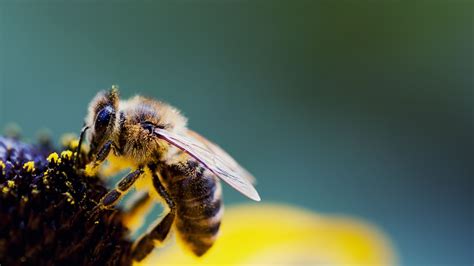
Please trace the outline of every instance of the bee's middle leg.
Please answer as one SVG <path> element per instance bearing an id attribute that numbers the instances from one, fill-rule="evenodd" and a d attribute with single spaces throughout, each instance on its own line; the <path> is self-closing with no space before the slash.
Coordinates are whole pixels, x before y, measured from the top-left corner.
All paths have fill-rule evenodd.
<path id="1" fill-rule="evenodd" d="M 165 216 L 158 224 L 154 225 L 152 229 L 147 233 L 139 239 L 137 243 L 133 249 L 133 254 L 132 255 L 135 260 L 140 261 L 144 259 L 154 248 L 155 244 L 155 241 L 163 242 L 169 233 L 175 219 L 176 209 L 175 203 L 169 194 L 166 189 L 161 183 L 159 178 L 154 170 L 154 167 L 150 166 L 152 174 L 153 182 L 154 187 L 158 193 L 166 202 L 169 208 L 169 212 Z"/>
<path id="2" fill-rule="evenodd" d="M 140 168 L 130 173 L 122 178 L 114 189 L 110 191 L 102 197 L 97 207 L 95 208 L 102 209 L 109 209 L 116 205 L 123 195 L 127 193 L 128 191 L 139 177 L 144 173 L 143 168 Z"/>

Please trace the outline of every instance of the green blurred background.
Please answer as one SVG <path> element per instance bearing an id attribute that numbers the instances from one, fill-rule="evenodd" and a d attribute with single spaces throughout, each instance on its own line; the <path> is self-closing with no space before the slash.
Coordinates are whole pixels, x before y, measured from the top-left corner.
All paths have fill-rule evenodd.
<path id="1" fill-rule="evenodd" d="M 403 3 L 396 1 L 177 1 L 161 2 L 141 1 L 3 1 L 0 5 L 0 126 L 13 122 L 21 126 L 24 135 L 32 141 L 38 129 L 49 128 L 57 140 L 62 133 L 80 130 L 88 102 L 98 90 L 118 83 L 123 98 L 139 93 L 168 101 L 181 109 L 189 118 L 191 127 L 220 144 L 258 177 L 258 189 L 264 201 L 291 203 L 322 213 L 351 215 L 369 220 L 387 232 L 394 242 L 403 264 L 471 265 L 474 261 L 473 188 L 473 117 L 474 1 L 430 1 Z M 226 187 L 225 198 L 227 203 L 248 202 L 246 198 Z"/>

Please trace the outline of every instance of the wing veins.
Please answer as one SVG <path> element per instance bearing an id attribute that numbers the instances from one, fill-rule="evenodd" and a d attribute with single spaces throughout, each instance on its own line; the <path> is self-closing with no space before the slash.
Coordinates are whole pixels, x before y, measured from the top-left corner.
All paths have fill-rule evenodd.
<path id="1" fill-rule="evenodd" d="M 216 149 L 212 149 L 209 145 L 198 139 L 193 136 L 169 132 L 163 129 L 155 128 L 154 132 L 157 137 L 166 141 L 189 155 L 195 159 L 215 175 L 246 196 L 255 201 L 260 201 L 260 198 L 257 192 L 248 179 L 240 175 L 247 171 L 243 169 L 238 169 L 239 165 L 227 154 L 222 155 L 216 154 Z"/>

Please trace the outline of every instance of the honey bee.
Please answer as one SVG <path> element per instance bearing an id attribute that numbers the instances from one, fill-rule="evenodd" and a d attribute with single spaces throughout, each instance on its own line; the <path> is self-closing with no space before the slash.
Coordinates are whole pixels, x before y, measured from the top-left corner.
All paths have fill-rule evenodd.
<path id="1" fill-rule="evenodd" d="M 119 170 L 130 167 L 133 171 L 121 179 L 116 186 L 101 199 L 98 205 L 98 209 L 109 209 L 114 207 L 123 195 L 127 193 L 136 181 L 147 180 L 145 187 L 151 193 L 155 193 L 164 201 L 167 212 L 155 226 L 136 241 L 132 252 L 135 260 L 139 261 L 146 257 L 154 248 L 156 242 L 163 242 L 173 226 L 180 240 L 197 256 L 203 255 L 215 242 L 220 225 L 223 212 L 220 179 L 254 201 L 260 201 L 259 195 L 252 184 L 254 180 L 253 176 L 236 162 L 233 158 L 218 146 L 187 127 L 187 119 L 175 108 L 166 103 L 140 96 L 136 96 L 127 100 L 120 100 L 117 88 L 113 86 L 111 90 L 99 92 L 90 103 L 84 127 L 81 133 L 79 149 L 84 138 L 89 142 L 89 162 L 85 171 L 92 171 L 107 160 L 111 169 Z"/>

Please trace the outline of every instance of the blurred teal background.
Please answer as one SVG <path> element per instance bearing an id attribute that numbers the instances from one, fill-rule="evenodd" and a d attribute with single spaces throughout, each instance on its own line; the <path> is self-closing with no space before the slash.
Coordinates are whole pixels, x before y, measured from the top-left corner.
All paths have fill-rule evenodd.
<path id="1" fill-rule="evenodd" d="M 123 1 L 3 1 L 0 5 L 0 126 L 14 121 L 21 126 L 24 136 L 32 140 L 40 128 L 49 128 L 56 139 L 64 132 L 79 132 L 88 103 L 98 90 L 118 83 L 123 98 L 139 93 L 165 100 L 180 108 L 189 118 L 191 127 L 223 146 L 259 178 L 258 189 L 264 201 L 289 202 L 322 213 L 351 215 L 367 219 L 381 227 L 394 241 L 402 263 L 408 265 L 470 265 L 474 262 L 473 153 L 473 117 L 474 1 L 429 1 L 404 3 L 393 1 L 180 1 L 173 2 Z M 225 199 L 227 203 L 248 202 L 245 198 L 226 186 Z"/>

